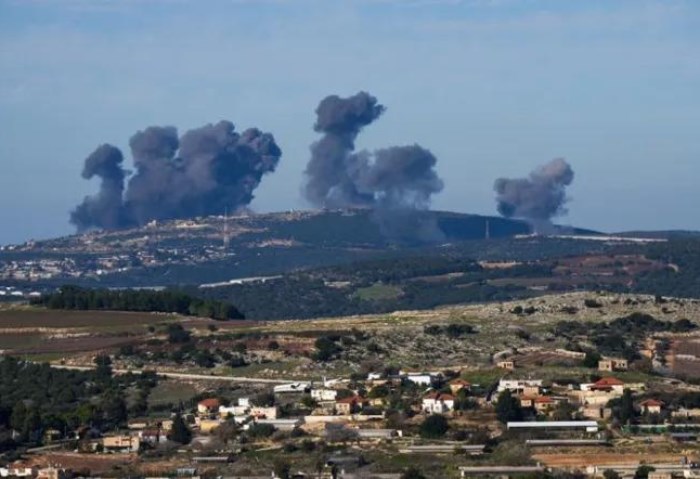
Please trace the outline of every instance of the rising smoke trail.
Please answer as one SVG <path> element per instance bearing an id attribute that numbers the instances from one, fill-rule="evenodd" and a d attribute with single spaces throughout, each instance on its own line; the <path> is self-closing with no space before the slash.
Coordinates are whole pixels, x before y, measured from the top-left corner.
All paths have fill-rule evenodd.
<path id="1" fill-rule="evenodd" d="M 264 175 L 274 171 L 282 153 L 271 134 L 252 128 L 238 134 L 231 122 L 222 121 L 188 131 L 179 138 L 175 128 L 152 126 L 136 133 L 129 141 L 136 171 L 129 179 L 126 191 L 123 184 L 128 174 L 120 167 L 124 156 L 116 147 L 104 145 L 96 150 L 86 161 L 83 176 L 88 179 L 94 176 L 102 177 L 99 194 L 87 198 L 71 213 L 71 221 L 80 231 L 92 228 L 118 228 L 142 225 L 152 220 L 183 218 L 220 213 L 226 209 L 238 209 L 252 202 L 254 191 Z"/>
<path id="2" fill-rule="evenodd" d="M 574 178 L 574 173 L 571 167 L 564 159 L 558 158 L 532 171 L 528 177 L 514 179 L 500 178 L 495 181 L 494 188 L 497 195 L 497 207 L 500 214 L 506 217 L 522 218 L 529 221 L 538 229 L 546 228 L 554 217 L 563 215 L 567 213 L 565 206 L 568 201 L 566 194 L 566 187 L 572 183 Z"/>
<path id="3" fill-rule="evenodd" d="M 304 186 L 304 195 L 309 202 L 317 207 L 338 208 L 369 207 L 373 209 L 373 215 L 386 235 L 393 236 L 409 235 L 414 238 L 428 241 L 440 239 L 442 235 L 435 224 L 426 224 L 427 216 L 417 213 L 428 208 L 431 196 L 443 190 L 443 183 L 434 170 L 437 160 L 431 152 L 418 145 L 389 147 L 372 152 L 363 151 L 355 152 L 355 140 L 362 129 L 376 120 L 386 110 L 371 94 L 360 92 L 345 99 L 334 95 L 324 98 L 316 108 L 317 119 L 314 130 L 323 134 L 322 138 L 311 146 L 311 158 L 305 170 L 306 182 Z"/>

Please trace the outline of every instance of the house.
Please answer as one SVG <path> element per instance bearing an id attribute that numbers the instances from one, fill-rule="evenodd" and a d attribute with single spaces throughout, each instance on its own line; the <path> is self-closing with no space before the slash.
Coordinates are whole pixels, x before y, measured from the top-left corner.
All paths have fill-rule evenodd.
<path id="1" fill-rule="evenodd" d="M 621 394 L 623 393 L 625 386 L 624 382 L 614 377 L 604 377 L 592 384 L 589 388 L 590 391 L 598 391 L 613 392 Z"/>
<path id="2" fill-rule="evenodd" d="M 220 405 L 220 401 L 215 398 L 209 398 L 203 400 L 199 402 L 197 406 L 197 410 L 198 414 L 203 415 L 212 415 L 218 413 Z"/>
<path id="3" fill-rule="evenodd" d="M 612 415 L 612 409 L 608 408 L 603 405 L 589 405 L 580 407 L 579 410 L 582 416 L 586 418 L 595 420 L 604 419 L 609 419 Z"/>
<path id="4" fill-rule="evenodd" d="M 63 468 L 51 467 L 45 467 L 47 468 L 42 468 L 37 471 L 36 479 L 67 479 L 73 476 L 72 475 L 71 471 Z"/>
<path id="5" fill-rule="evenodd" d="M 338 414 L 343 415 L 349 415 L 355 413 L 357 410 L 362 409 L 363 404 L 365 400 L 361 397 L 357 395 L 335 400 L 335 408 Z"/>
<path id="6" fill-rule="evenodd" d="M 254 407 L 250 408 L 249 415 L 255 418 L 260 419 L 276 419 L 278 415 L 279 411 L 277 407 L 273 406 L 274 407 Z"/>
<path id="7" fill-rule="evenodd" d="M 506 390 L 509 390 L 514 393 L 519 394 L 524 394 L 526 388 L 535 388 L 538 393 L 543 384 L 543 380 L 523 379 L 500 379 L 497 389 L 497 392 L 500 393 Z M 532 389 L 528 389 L 528 392 L 534 391 Z"/>
<path id="8" fill-rule="evenodd" d="M 0 467 L 0 477 L 33 477 L 36 473 L 36 469 L 29 467 Z"/>
<path id="9" fill-rule="evenodd" d="M 520 407 L 523 408 L 534 408 L 534 402 L 536 398 L 536 396 L 528 395 L 523 395 L 519 397 Z"/>
<path id="10" fill-rule="evenodd" d="M 561 400 L 548 396 L 540 396 L 534 399 L 534 407 L 538 414 L 545 414 L 552 410 Z"/>
<path id="11" fill-rule="evenodd" d="M 429 386 L 433 384 L 433 376 L 430 374 L 423 374 L 409 373 L 404 376 L 406 380 L 420 386 Z"/>
<path id="12" fill-rule="evenodd" d="M 449 382 L 449 386 L 452 393 L 456 395 L 461 390 L 469 391 L 471 387 L 470 383 L 460 378 L 458 378 Z"/>
<path id="13" fill-rule="evenodd" d="M 455 399 L 453 395 L 441 393 L 437 391 L 433 391 L 424 396 L 422 403 L 422 410 L 427 413 L 435 413 L 439 414 L 454 410 Z"/>
<path id="14" fill-rule="evenodd" d="M 165 430 L 157 428 L 150 429 L 146 429 L 140 430 L 137 434 L 142 443 L 148 444 L 154 446 L 163 443 L 167 442 L 167 434 Z"/>
<path id="15" fill-rule="evenodd" d="M 681 408 L 680 409 L 671 413 L 672 417 L 692 418 L 696 418 L 700 417 L 700 408 L 693 408 L 689 409 Z"/>
<path id="16" fill-rule="evenodd" d="M 117 453 L 132 453 L 140 451 L 141 443 L 140 438 L 136 436 L 122 435 L 117 435 L 115 436 L 108 436 L 101 439 L 100 443 L 104 452 Z"/>
<path id="17" fill-rule="evenodd" d="M 642 413 L 657 414 L 661 413 L 664 403 L 661 401 L 653 399 L 647 399 L 639 404 Z"/>
<path id="18" fill-rule="evenodd" d="M 312 389 L 310 394 L 313 399 L 317 401 L 335 401 L 337 394 L 337 390 L 331 389 Z"/>
<path id="19" fill-rule="evenodd" d="M 503 360 L 505 361 L 500 361 L 496 364 L 498 368 L 509 370 L 513 370 L 515 369 L 515 365 L 514 361 L 510 360 Z"/>
<path id="20" fill-rule="evenodd" d="M 628 361 L 625 359 L 611 358 L 600 360 L 598 364 L 598 370 L 608 372 L 620 371 L 624 371 L 628 370 Z"/>

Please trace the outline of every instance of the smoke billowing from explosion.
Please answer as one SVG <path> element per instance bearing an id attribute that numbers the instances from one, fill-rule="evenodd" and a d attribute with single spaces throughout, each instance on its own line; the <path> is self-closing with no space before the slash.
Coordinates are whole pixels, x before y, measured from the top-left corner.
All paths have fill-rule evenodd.
<path id="1" fill-rule="evenodd" d="M 274 171 L 282 154 L 272 135 L 253 128 L 238 134 L 231 122 L 222 121 L 188 131 L 179 138 L 175 128 L 152 126 L 136 133 L 129 141 L 136 172 L 129 178 L 128 187 L 124 189 L 127 172 L 122 168 L 123 156 L 119 149 L 110 145 L 101 145 L 86 159 L 82 176 L 87 179 L 97 176 L 101 178 L 100 190 L 96 195 L 87 197 L 71 214 L 71 221 L 80 230 L 98 227 L 108 229 L 141 225 L 155 219 L 169 219 L 221 213 L 226 209 L 234 210 L 250 203 L 263 175 Z"/>
<path id="2" fill-rule="evenodd" d="M 565 206 L 568 200 L 565 189 L 574 180 L 574 173 L 571 167 L 564 159 L 558 158 L 532 171 L 528 177 L 514 179 L 500 178 L 495 181 L 494 188 L 497 194 L 498 211 L 502 216 L 522 218 L 528 220 L 536 226 L 549 224 L 553 217 L 562 215 L 567 213 Z"/>
<path id="3" fill-rule="evenodd" d="M 311 146 L 311 158 L 305 170 L 306 180 L 304 195 L 315 206 L 333 208 L 366 207 L 372 208 L 381 227 L 389 235 L 417 235 L 426 240 L 434 239 L 441 234 L 435 225 L 425 225 L 426 218 L 417 212 L 429 206 L 431 195 L 442 191 L 443 183 L 434 169 L 437 160 L 431 152 L 418 145 L 388 147 L 374 152 L 363 151 L 355 152 L 355 141 L 362 128 L 372 123 L 385 111 L 385 107 L 379 104 L 376 98 L 363 91 L 347 98 L 341 98 L 335 95 L 324 98 L 316 109 L 317 119 L 314 130 L 323 134 L 322 138 Z"/>

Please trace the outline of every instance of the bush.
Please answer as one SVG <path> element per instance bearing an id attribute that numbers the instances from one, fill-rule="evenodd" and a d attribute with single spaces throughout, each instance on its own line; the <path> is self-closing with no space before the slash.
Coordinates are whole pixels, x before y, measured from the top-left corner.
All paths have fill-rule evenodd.
<path id="1" fill-rule="evenodd" d="M 272 436 L 275 432 L 276 428 L 270 424 L 256 424 L 251 425 L 247 431 L 248 435 L 253 438 L 268 438 Z"/>
<path id="2" fill-rule="evenodd" d="M 420 427 L 420 436 L 424 438 L 436 439 L 444 437 L 450 427 L 447 420 L 442 414 L 432 414 L 424 420 Z"/>

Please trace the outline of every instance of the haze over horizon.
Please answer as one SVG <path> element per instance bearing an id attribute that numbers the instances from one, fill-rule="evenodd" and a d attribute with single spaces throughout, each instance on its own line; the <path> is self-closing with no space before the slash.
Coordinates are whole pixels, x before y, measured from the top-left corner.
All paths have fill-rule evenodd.
<path id="1" fill-rule="evenodd" d="M 445 187 L 432 198 L 432 209 L 498 215 L 493 183 L 499 177 L 519 178 L 555 158 L 565 158 L 577 172 L 569 190 L 568 214 L 555 222 L 608 231 L 639 229 L 700 229 L 700 218 L 692 205 L 699 204 L 700 147 L 695 130 L 700 120 L 700 4 L 689 0 L 638 0 L 567 2 L 552 0 L 217 0 L 202 2 L 187 0 L 0 0 L 0 160 L 4 169 L 0 179 L 0 244 L 72 233 L 68 214 L 84 197 L 98 191 L 99 181 L 80 178 L 84 159 L 100 144 L 110 142 L 125 152 L 124 168 L 134 170 L 127 142 L 132 133 L 152 125 L 175 125 L 183 131 L 230 117 L 240 131 L 251 125 L 273 134 L 283 153 L 275 173 L 263 177 L 250 207 L 260 212 L 310 208 L 301 195 L 303 172 L 311 156 L 310 145 L 320 137 L 313 129 L 316 104 L 328 95 L 350 96 L 362 90 L 375 94 L 388 107 L 381 120 L 358 136 L 357 149 L 375 150 L 390 145 L 421 144 L 437 157 L 436 169 Z"/>

